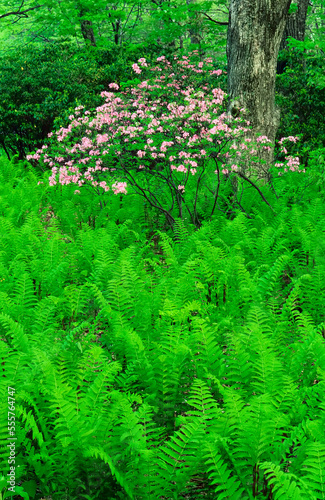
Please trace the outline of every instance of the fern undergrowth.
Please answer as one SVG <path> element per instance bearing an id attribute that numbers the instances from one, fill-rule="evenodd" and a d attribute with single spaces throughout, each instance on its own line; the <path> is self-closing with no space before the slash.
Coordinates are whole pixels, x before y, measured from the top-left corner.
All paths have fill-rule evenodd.
<path id="1" fill-rule="evenodd" d="M 317 192 L 305 203 L 290 206 L 278 201 L 276 218 L 266 205 L 260 206 L 250 220 L 242 212 L 229 221 L 222 213 L 196 231 L 178 219 L 172 233 L 166 232 L 141 200 L 113 197 L 101 209 L 89 193 L 74 195 L 72 190 L 49 188 L 27 163 L 13 164 L 0 159 L 0 325 L 1 373 L 0 452 L 3 478 L 8 475 L 8 386 L 15 389 L 16 439 L 16 483 L 27 499 L 80 500 L 132 499 L 136 500 L 173 499 L 268 499 L 325 500 L 325 234 L 324 198 Z"/>

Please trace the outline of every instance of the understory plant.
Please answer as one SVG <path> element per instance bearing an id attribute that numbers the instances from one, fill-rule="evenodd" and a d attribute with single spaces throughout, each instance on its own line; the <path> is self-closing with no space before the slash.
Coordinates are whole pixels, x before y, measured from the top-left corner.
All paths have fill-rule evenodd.
<path id="1" fill-rule="evenodd" d="M 269 139 L 265 136 L 258 136 L 255 141 L 245 136 L 249 122 L 242 117 L 233 118 L 227 114 L 224 104 L 225 92 L 214 86 L 216 77 L 223 71 L 213 69 L 213 61 L 209 57 L 198 63 L 196 51 L 190 57 L 184 56 L 180 60 L 176 55 L 171 63 L 163 55 L 157 58 L 156 65 L 150 66 L 143 57 L 133 65 L 134 72 L 143 78 L 119 84 L 113 82 L 109 86 L 110 91 L 101 93 L 106 102 L 92 112 L 79 105 L 70 117 L 70 125 L 49 134 L 51 141 L 33 154 L 28 155 L 27 159 L 51 167 L 52 171 L 49 182 L 53 187 L 57 182 L 63 185 L 76 184 L 78 194 L 85 185 L 90 186 L 98 196 L 110 190 L 117 194 L 134 193 L 144 198 L 150 206 L 162 213 L 170 225 L 174 225 L 176 218 L 188 218 L 195 226 L 200 227 L 202 222 L 202 199 L 205 204 L 205 219 L 213 216 L 216 210 L 222 210 L 221 201 L 222 181 L 226 178 L 238 178 L 254 187 L 260 194 L 263 200 L 267 201 L 257 185 L 255 177 L 251 175 L 250 163 L 262 163 L 262 150 L 271 150 Z M 298 157 L 286 155 L 284 161 L 275 163 L 276 175 L 281 175 L 289 170 L 301 172 Z M 290 136 L 279 141 L 282 153 L 288 153 L 282 141 L 296 142 L 297 137 Z M 242 209 L 236 190 L 237 182 L 232 185 L 237 204 Z M 256 176 L 271 177 L 262 167 Z"/>
<path id="2" fill-rule="evenodd" d="M 116 206 L 107 205 L 107 214 L 94 225 L 82 219 L 89 208 L 87 194 L 73 195 L 73 186 L 51 188 L 38 182 L 38 176 L 28 164 L 0 161 L 0 322 L 1 380 L 0 444 L 3 496 L 12 494 L 5 485 L 8 474 L 8 387 L 14 389 L 15 437 L 16 496 L 34 500 L 157 499 L 324 499 L 325 451 L 325 356 L 324 281 L 325 259 L 323 195 L 313 185 L 307 188 L 306 200 L 292 206 L 273 196 L 277 217 L 264 205 L 256 203 L 254 220 L 240 213 L 231 221 L 218 212 L 212 222 L 205 220 L 199 230 L 178 218 L 170 235 L 156 227 L 155 239 L 146 238 L 137 220 L 124 219 L 122 208 L 116 221 Z"/>

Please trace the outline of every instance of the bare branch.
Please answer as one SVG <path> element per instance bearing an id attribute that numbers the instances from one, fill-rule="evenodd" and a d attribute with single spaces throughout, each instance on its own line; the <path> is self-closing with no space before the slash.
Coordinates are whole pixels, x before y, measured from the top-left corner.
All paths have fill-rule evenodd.
<path id="1" fill-rule="evenodd" d="M 46 5 L 36 5 L 38 6 L 31 7 L 22 11 L 19 10 L 15 11 L 9 12 L 5 14 L 0 15 L 0 19 L 3 18 L 14 15 L 15 16 L 20 16 L 29 17 L 25 14 L 28 12 L 42 7 Z M 21 5 L 19 9 L 20 9 L 22 5 Z"/>
<path id="2" fill-rule="evenodd" d="M 256 184 L 251 181 L 250 179 L 240 172 L 236 172 L 237 175 L 244 179 L 254 187 L 259 193 L 265 203 L 274 211 L 274 210 L 270 204 L 266 199 L 261 191 L 256 185 Z"/>
<path id="3" fill-rule="evenodd" d="M 223 22 L 212 19 L 209 15 L 204 12 L 201 12 L 203 15 L 211 21 L 215 23 L 216 24 L 221 25 L 228 26 L 229 23 L 227 22 Z"/>

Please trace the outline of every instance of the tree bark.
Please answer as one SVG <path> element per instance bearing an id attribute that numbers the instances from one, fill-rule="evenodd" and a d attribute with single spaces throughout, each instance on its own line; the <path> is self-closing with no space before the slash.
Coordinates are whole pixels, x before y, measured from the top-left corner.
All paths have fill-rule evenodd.
<path id="1" fill-rule="evenodd" d="M 288 50 L 288 43 L 287 38 L 290 37 L 300 41 L 304 41 L 306 29 L 306 22 L 309 3 L 309 0 L 298 0 L 298 6 L 297 11 L 292 13 L 288 15 L 280 46 L 280 50 Z M 277 73 L 282 74 L 287 63 L 286 59 L 277 62 Z"/>
<path id="2" fill-rule="evenodd" d="M 246 108 L 246 117 L 252 127 L 249 137 L 253 138 L 259 135 L 267 136 L 272 143 L 271 151 L 263 151 L 262 158 L 267 164 L 261 167 L 257 164 L 253 166 L 254 172 L 265 178 L 265 174 L 273 160 L 275 136 L 280 120 L 280 110 L 275 108 L 275 82 L 277 58 L 291 0 L 230 0 L 229 15 L 229 22 L 227 39 L 228 81 L 228 93 L 229 97 L 228 114 L 230 121 L 235 114 L 234 110 Z"/>
<path id="3" fill-rule="evenodd" d="M 81 30 L 83 37 L 85 41 L 89 41 L 92 46 L 96 47 L 96 42 L 93 29 L 92 26 L 92 22 L 88 20 L 82 20 L 81 23 Z"/>
<path id="4" fill-rule="evenodd" d="M 309 0 L 298 0 L 298 7 L 297 11 L 292 13 L 287 16 L 286 23 L 281 42 L 280 46 L 280 50 L 285 50 L 288 45 L 287 38 L 292 37 L 300 41 L 304 41 L 305 36 L 306 26 L 307 13 L 309 4 Z"/>
<path id="5" fill-rule="evenodd" d="M 201 41 L 200 30 L 200 26 L 202 25 L 202 21 L 201 16 L 196 12 L 192 13 L 194 12 L 189 11 L 189 26 L 188 30 L 190 35 L 191 44 L 196 44 L 200 45 Z M 196 0 L 186 0 L 187 7 L 193 4 L 194 4 Z"/>
<path id="6" fill-rule="evenodd" d="M 80 23 L 82 35 L 85 41 L 89 41 L 92 46 L 96 47 L 96 42 L 94 32 L 92 26 L 92 21 L 88 20 L 81 19 Z M 79 14 L 78 12 L 79 18 L 80 18 L 84 17 L 87 9 L 79 2 L 77 6 L 78 8 Z"/>

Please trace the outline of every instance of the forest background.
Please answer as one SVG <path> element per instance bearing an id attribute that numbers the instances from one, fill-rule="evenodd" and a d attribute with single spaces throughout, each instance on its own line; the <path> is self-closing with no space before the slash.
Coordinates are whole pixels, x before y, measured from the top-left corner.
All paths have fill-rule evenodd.
<path id="1" fill-rule="evenodd" d="M 1 1 L 0 10 L 0 352 L 1 361 L 0 498 L 61 500 L 86 499 L 325 499 L 325 307 L 324 174 L 325 142 L 324 56 L 325 6 L 323 0 L 179 1 L 147 0 L 124 2 L 57 0 Z M 139 135 L 136 141 L 129 141 L 131 116 L 138 134 L 145 120 L 131 113 L 131 95 L 150 107 L 152 124 L 170 110 L 170 129 L 157 126 L 151 142 Z M 113 131 L 111 150 L 84 154 L 85 134 L 101 145 Z M 101 119 L 105 103 L 111 114 L 126 110 L 110 130 Z M 257 148 L 249 159 L 237 153 L 251 143 Z M 167 148 L 172 148 L 175 166 L 163 158 Z M 84 127 L 80 133 L 74 124 L 81 113 Z M 193 156 L 188 136 L 200 144 Z M 149 71 L 158 67 L 165 81 Z M 94 170 L 84 168 L 90 156 Z M 166 69 L 166 61 L 171 61 L 173 76 Z M 93 119 L 99 134 L 89 125 Z"/>

